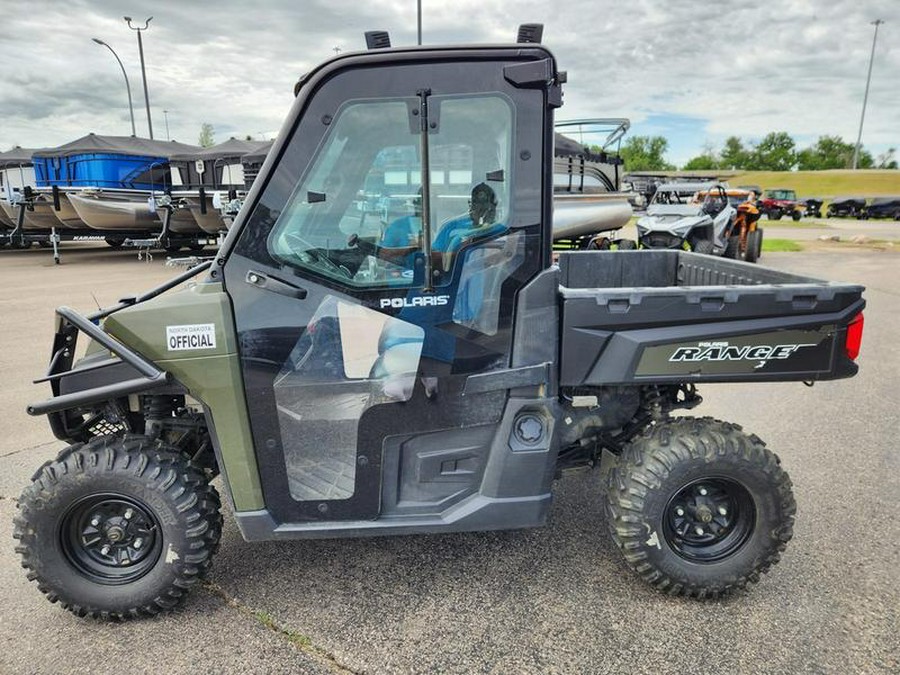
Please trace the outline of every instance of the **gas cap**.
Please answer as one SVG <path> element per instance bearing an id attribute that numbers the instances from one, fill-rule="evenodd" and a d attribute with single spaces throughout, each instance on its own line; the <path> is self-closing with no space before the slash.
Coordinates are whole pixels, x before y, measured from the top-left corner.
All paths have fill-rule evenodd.
<path id="1" fill-rule="evenodd" d="M 540 416 L 533 414 L 525 414 L 518 417 L 515 424 L 515 435 L 517 440 L 523 443 L 531 445 L 540 441 L 544 434 L 544 422 Z"/>

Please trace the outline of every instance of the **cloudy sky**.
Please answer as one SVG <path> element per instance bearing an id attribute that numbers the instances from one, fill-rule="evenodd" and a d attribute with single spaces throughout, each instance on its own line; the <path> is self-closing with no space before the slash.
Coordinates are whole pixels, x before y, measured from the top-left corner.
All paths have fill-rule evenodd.
<path id="1" fill-rule="evenodd" d="M 863 138 L 863 146 L 877 153 L 900 143 L 900 0 L 766 0 L 762 2 L 681 0 L 570 0 L 565 3 L 531 0 L 422 0 L 424 43 L 510 42 L 519 23 L 544 22 L 544 40 L 570 75 L 559 118 L 629 117 L 634 135 L 664 134 L 670 140 L 669 160 L 681 164 L 709 144 L 717 146 L 730 134 L 752 141 L 773 130 L 787 130 L 803 147 L 823 134 L 836 134 L 855 142 L 874 28 L 869 22 L 881 17 Z M 97 36 L 117 51 L 131 79 L 138 135 L 148 135 L 136 38 L 121 17 L 153 18 L 143 37 L 155 138 L 166 138 L 165 109 L 171 138 L 196 144 L 202 122 L 213 124 L 217 142 L 232 136 L 273 137 L 292 103 L 292 88 L 299 75 L 334 53 L 364 48 L 364 30 L 388 29 L 396 46 L 416 41 L 416 0 L 277 0 L 194 2 L 187 0 L 27 0 L 1 0 L 3 21 L 0 33 L 0 148 L 56 146 L 90 132 L 122 136 L 131 133 L 123 74 L 109 50 L 90 41 Z"/>

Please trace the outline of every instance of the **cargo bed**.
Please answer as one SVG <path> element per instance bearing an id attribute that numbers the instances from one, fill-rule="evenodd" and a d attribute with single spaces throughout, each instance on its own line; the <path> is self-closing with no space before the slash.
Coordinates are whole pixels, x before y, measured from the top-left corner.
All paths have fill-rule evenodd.
<path id="1" fill-rule="evenodd" d="M 858 369 L 845 350 L 847 327 L 863 310 L 862 286 L 823 281 L 732 260 L 679 251 L 640 251 L 632 252 L 564 252 L 560 254 L 561 352 L 560 385 L 571 387 L 608 384 L 737 381 L 821 380 L 853 376 Z"/>

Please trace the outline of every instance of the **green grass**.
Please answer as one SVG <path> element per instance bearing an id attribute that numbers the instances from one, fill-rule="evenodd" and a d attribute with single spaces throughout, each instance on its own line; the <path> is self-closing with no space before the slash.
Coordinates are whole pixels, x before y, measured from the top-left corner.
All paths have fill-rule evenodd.
<path id="1" fill-rule="evenodd" d="M 253 614 L 259 622 L 268 629 L 283 636 L 296 647 L 306 650 L 313 647 L 311 639 L 309 637 L 297 632 L 281 627 L 272 615 L 264 611 L 258 611 Z"/>
<path id="2" fill-rule="evenodd" d="M 854 196 L 871 197 L 883 195 L 900 195 L 900 170 L 828 170 L 826 171 L 802 171 L 790 172 L 752 171 L 738 174 L 729 179 L 729 184 L 734 187 L 741 185 L 760 185 L 763 189 L 780 188 L 794 189 L 799 197 L 821 197 L 827 202 L 836 197 L 845 196 Z"/>
<path id="3" fill-rule="evenodd" d="M 803 246 L 796 241 L 788 239 L 774 239 L 764 238 L 762 249 L 765 252 L 798 252 L 803 250 Z"/>

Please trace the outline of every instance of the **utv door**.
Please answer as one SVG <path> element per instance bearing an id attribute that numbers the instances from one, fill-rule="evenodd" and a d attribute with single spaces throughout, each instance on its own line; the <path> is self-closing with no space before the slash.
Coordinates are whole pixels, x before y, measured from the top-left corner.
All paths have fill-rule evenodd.
<path id="1" fill-rule="evenodd" d="M 509 367 L 515 293 L 542 268 L 542 167 L 546 128 L 546 91 L 514 86 L 504 75 L 505 69 L 547 54 L 536 48 L 531 52 L 507 50 L 450 62 L 446 58 L 362 55 L 340 59 L 308 79 L 247 203 L 230 242 L 223 274 L 234 308 L 244 384 L 267 508 L 279 522 L 376 518 L 383 510 L 435 510 L 476 491 L 488 448 L 506 400 L 506 391 L 461 396 L 467 376 Z M 496 205 L 491 222 L 465 221 L 474 185 L 487 185 Z M 421 211 L 423 191 L 427 196 L 432 248 L 429 266 Z"/>

